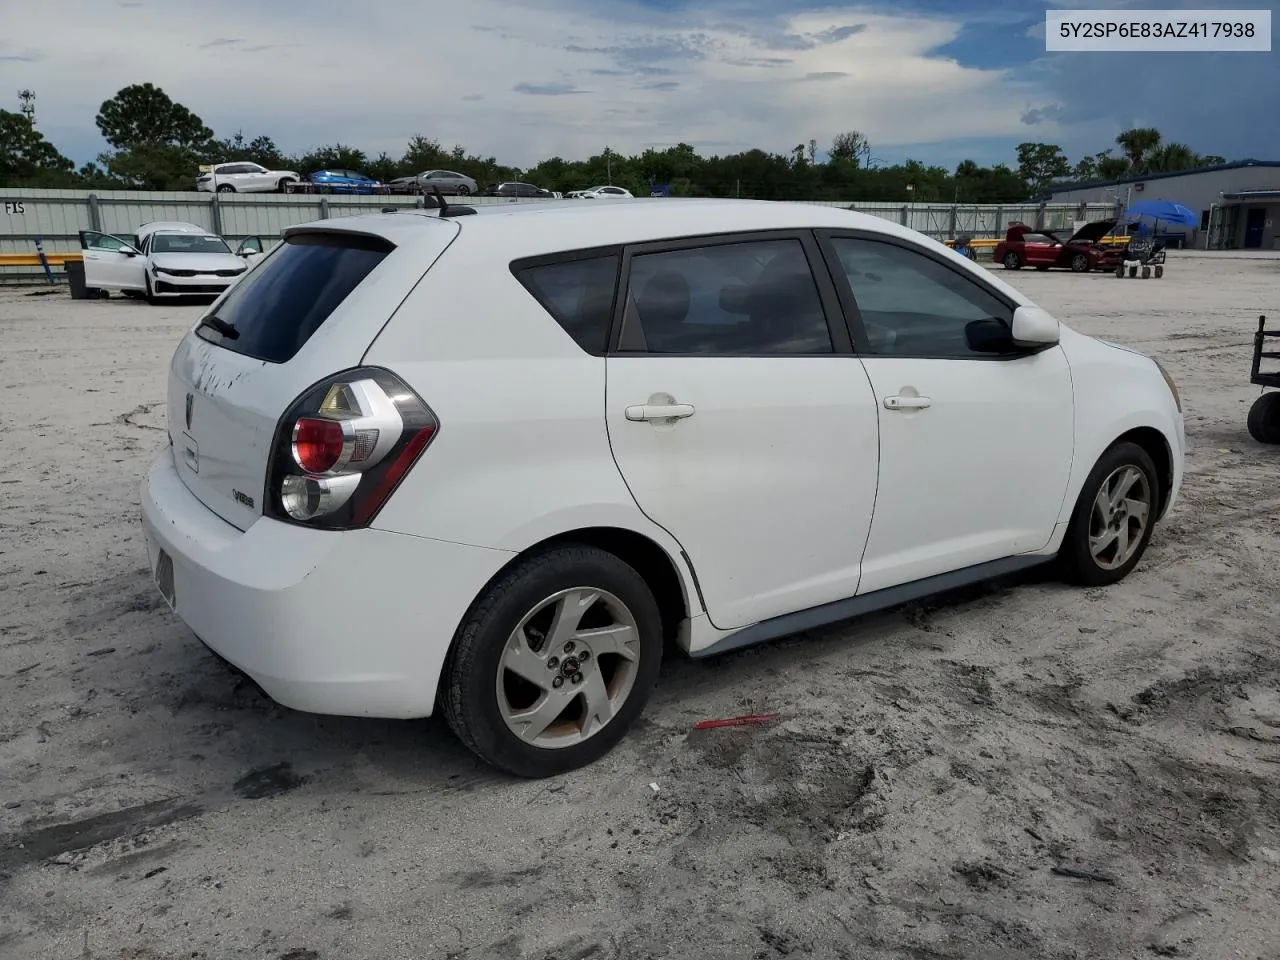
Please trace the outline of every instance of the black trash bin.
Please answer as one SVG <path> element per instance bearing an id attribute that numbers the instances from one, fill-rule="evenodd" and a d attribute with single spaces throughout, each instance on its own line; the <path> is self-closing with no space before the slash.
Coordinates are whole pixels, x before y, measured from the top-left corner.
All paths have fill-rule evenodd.
<path id="1" fill-rule="evenodd" d="M 65 267 L 72 299 L 88 299 L 92 298 L 85 281 L 85 269 L 82 261 L 66 261 Z"/>

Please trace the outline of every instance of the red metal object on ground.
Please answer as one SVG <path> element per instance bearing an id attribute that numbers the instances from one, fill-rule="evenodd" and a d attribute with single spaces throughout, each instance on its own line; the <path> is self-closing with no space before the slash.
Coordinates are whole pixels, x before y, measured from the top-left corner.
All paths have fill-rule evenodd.
<path id="1" fill-rule="evenodd" d="M 761 724 L 777 718 L 780 714 L 772 713 L 770 714 L 753 715 L 717 720 L 709 720 L 698 722 L 693 729 L 698 730 L 735 726 Z"/>

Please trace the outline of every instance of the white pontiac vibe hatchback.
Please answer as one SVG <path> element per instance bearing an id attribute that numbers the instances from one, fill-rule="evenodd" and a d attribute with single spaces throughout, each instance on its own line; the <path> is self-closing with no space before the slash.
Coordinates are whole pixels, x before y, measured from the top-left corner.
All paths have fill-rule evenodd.
<path id="1" fill-rule="evenodd" d="M 669 637 L 691 656 L 707 656 L 1046 562 L 1076 584 L 1111 584 L 1131 572 L 1180 489 L 1185 435 L 1177 388 L 1153 359 L 1072 331 L 995 276 L 923 235 L 867 215 L 813 205 L 744 201 L 636 199 L 601 206 L 570 201 L 486 208 L 444 207 L 331 220 L 287 229 L 282 242 L 211 307 L 175 350 L 168 383 L 169 443 L 145 478 L 141 508 L 155 577 L 169 603 L 202 641 L 289 708 L 329 714 L 408 718 L 442 712 L 457 735 L 488 763 L 521 776 L 544 776 L 581 766 L 608 752 L 644 708 Z"/>

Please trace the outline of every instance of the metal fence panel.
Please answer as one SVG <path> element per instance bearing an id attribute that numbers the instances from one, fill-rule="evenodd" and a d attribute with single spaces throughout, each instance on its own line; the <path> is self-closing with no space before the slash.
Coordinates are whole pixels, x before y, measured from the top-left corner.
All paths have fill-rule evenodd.
<path id="1" fill-rule="evenodd" d="M 0 192 L 0 254 L 35 254 L 34 240 L 40 239 L 48 253 L 75 253 L 79 251 L 78 231 L 89 229 L 128 236 L 147 221 L 172 220 L 192 222 L 222 235 L 233 245 L 250 236 L 276 240 L 285 228 L 305 222 L 374 212 L 384 207 L 411 208 L 423 205 L 421 197 L 294 194 L 215 194 L 188 192 L 33 190 L 2 188 Z M 1115 214 L 1113 204 L 987 205 L 866 201 L 807 201 L 814 204 L 854 210 L 912 228 L 941 240 L 967 235 L 976 239 L 1001 238 L 1010 224 L 1019 221 L 1046 229 L 1070 229 L 1076 221 L 1100 219 Z M 41 269 L 0 265 L 0 282 L 42 280 Z M 504 203 L 539 203 L 547 201 L 474 196 L 449 200 L 483 206 Z"/>

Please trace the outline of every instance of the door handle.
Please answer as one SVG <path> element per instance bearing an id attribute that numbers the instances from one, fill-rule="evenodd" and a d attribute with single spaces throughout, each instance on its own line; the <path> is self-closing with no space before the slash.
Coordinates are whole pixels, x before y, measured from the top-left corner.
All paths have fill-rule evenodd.
<path id="1" fill-rule="evenodd" d="M 670 420 L 686 418 L 694 414 L 695 408 L 689 404 L 672 403 L 674 404 L 646 404 L 629 406 L 625 408 L 625 418 L 630 421 L 638 421 Z"/>
<path id="2" fill-rule="evenodd" d="M 883 405 L 887 410 L 905 410 L 924 409 L 930 407 L 932 402 L 930 398 L 917 396 L 889 396 L 884 398 Z"/>

